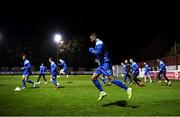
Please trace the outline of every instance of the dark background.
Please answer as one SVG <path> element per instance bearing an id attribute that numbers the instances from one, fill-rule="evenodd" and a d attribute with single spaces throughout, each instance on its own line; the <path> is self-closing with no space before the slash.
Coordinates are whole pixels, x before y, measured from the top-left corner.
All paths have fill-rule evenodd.
<path id="1" fill-rule="evenodd" d="M 61 33 L 65 44 L 73 45 L 70 50 L 60 53 L 60 56 L 68 62 L 68 66 L 92 67 L 96 65 L 92 63 L 94 58 L 88 53 L 88 48 L 92 45 L 89 40 L 89 35 L 94 32 L 96 32 L 106 45 L 113 63 L 114 64 L 119 64 L 126 59 L 132 58 L 136 61 L 148 60 L 151 59 L 165 56 L 169 52 L 175 41 L 179 42 L 180 35 L 179 28 L 180 24 L 179 11 L 179 7 L 177 3 L 163 2 L 129 2 L 95 1 L 51 1 L 27 2 L 8 1 L 4 2 L 2 1 L 0 9 L 0 66 L 20 66 L 22 63 L 21 57 L 23 54 L 27 54 L 33 65 L 38 66 L 42 62 L 48 64 L 48 58 L 51 57 L 56 58 L 56 44 L 53 40 L 53 35 L 56 33 Z M 75 45 L 75 42 L 80 43 Z"/>

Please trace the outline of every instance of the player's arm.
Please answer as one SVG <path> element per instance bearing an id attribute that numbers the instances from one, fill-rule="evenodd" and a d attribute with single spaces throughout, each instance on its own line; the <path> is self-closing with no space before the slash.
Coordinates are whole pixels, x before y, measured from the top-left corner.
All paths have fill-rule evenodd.
<path id="1" fill-rule="evenodd" d="M 93 47 L 89 48 L 89 52 L 95 54 L 101 54 L 103 46 L 104 45 L 100 44 L 96 46 L 96 49 L 92 48 Z"/>
<path id="2" fill-rule="evenodd" d="M 29 69 L 31 67 L 30 63 L 27 63 L 26 66 L 25 66 L 20 69 Z"/>
<path id="3" fill-rule="evenodd" d="M 46 72 L 47 71 L 47 67 L 44 67 L 44 71 Z"/>
<path id="4" fill-rule="evenodd" d="M 163 64 L 160 64 L 159 67 L 159 71 L 162 71 L 163 67 Z"/>
<path id="5" fill-rule="evenodd" d="M 56 65 L 54 64 L 52 68 L 52 71 L 55 71 L 56 69 Z"/>
<path id="6" fill-rule="evenodd" d="M 64 61 L 64 66 L 66 69 L 67 65 Z"/>
<path id="7" fill-rule="evenodd" d="M 133 65 L 133 66 L 132 70 L 133 68 L 132 72 L 135 73 L 137 69 L 137 66 L 135 65 Z"/>
<path id="8" fill-rule="evenodd" d="M 62 63 L 59 63 L 58 66 L 61 67 L 62 65 Z"/>
<path id="9" fill-rule="evenodd" d="M 137 64 L 136 63 L 135 67 L 137 71 L 138 69 L 139 68 Z"/>

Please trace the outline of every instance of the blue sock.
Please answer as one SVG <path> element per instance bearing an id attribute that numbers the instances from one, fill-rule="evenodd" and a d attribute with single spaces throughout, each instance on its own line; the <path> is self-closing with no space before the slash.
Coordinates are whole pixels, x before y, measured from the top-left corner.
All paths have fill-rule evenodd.
<path id="1" fill-rule="evenodd" d="M 57 81 L 54 79 L 52 79 L 51 82 L 55 85 L 57 86 Z"/>
<path id="2" fill-rule="evenodd" d="M 27 80 L 28 83 L 34 84 L 35 83 L 30 80 Z"/>
<path id="3" fill-rule="evenodd" d="M 23 87 L 26 87 L 26 83 L 25 79 L 21 81 L 23 82 L 22 83 Z"/>
<path id="4" fill-rule="evenodd" d="M 119 80 L 116 79 L 112 81 L 112 83 L 126 90 L 129 88 L 125 85 Z"/>
<path id="5" fill-rule="evenodd" d="M 97 80 L 92 80 L 94 84 L 98 89 L 101 93 L 103 90 L 98 80 L 96 79 Z"/>
<path id="6" fill-rule="evenodd" d="M 107 84 L 105 82 L 105 79 L 103 78 L 99 78 L 102 80 L 103 84 Z"/>

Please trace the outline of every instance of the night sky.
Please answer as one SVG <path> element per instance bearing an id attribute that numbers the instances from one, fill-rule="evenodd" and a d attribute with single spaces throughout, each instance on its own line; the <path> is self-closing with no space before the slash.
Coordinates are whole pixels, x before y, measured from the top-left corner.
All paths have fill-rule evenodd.
<path id="1" fill-rule="evenodd" d="M 40 2 L 18 2 L 1 3 L 0 12 L 0 56 L 0 66 L 10 66 L 10 64 L 18 67 L 21 61 L 19 57 L 25 50 L 21 50 L 21 48 L 26 47 L 26 52 L 29 48 L 33 48 L 34 55 L 33 53 L 31 57 L 35 64 L 40 64 L 40 60 L 35 61 L 38 58 L 44 60 L 51 56 L 52 57 L 56 57 L 56 44 L 53 40 L 53 35 L 56 33 L 61 33 L 65 41 L 71 40 L 75 37 L 82 36 L 87 44 L 87 48 L 82 48 L 87 50 L 90 42 L 88 37 L 92 32 L 96 32 L 106 45 L 110 54 L 113 64 L 119 64 L 126 59 L 133 58 L 137 61 L 146 60 L 164 56 L 165 54 L 169 52 L 175 41 L 179 42 L 180 34 L 180 23 L 179 13 L 180 9 L 177 3 L 155 3 L 131 2 L 123 3 L 125 2 L 85 1 L 54 1 L 46 2 L 44 1 Z M 8 52 L 12 50 L 4 48 L 12 48 L 20 53 L 19 54 Z M 87 67 L 88 63 L 81 66 Z M 92 57 L 88 53 L 87 56 Z M 13 56 L 10 60 L 9 56 Z M 73 63 L 71 63 L 72 67 Z"/>

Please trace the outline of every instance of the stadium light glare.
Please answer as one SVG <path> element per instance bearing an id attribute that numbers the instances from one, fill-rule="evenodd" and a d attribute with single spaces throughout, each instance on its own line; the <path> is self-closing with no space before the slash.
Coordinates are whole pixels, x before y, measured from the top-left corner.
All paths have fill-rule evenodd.
<path id="1" fill-rule="evenodd" d="M 54 40 L 57 44 L 57 64 L 58 66 L 59 54 L 59 46 L 62 45 L 63 45 L 64 41 L 62 40 L 62 36 L 59 34 L 55 34 L 54 36 Z"/>
<path id="2" fill-rule="evenodd" d="M 54 40 L 56 43 L 60 43 L 62 39 L 62 36 L 59 34 L 55 34 L 54 36 Z"/>

